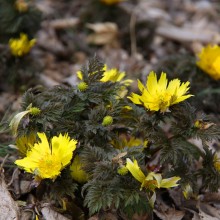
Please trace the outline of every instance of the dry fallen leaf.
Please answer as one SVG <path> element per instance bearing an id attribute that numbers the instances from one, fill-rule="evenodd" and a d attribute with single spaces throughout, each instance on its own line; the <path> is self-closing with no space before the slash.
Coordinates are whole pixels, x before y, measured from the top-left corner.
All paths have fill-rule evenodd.
<path id="1" fill-rule="evenodd" d="M 8 191 L 4 178 L 4 176 L 1 172 L 3 171 L 1 169 L 0 172 L 0 199 L 1 197 L 0 204 L 0 220 L 4 220 L 8 219 L 8 220 L 12 219 L 16 220 L 20 219 L 19 217 L 20 215 L 18 207 L 14 200 L 12 198 L 9 192 Z"/>
<path id="2" fill-rule="evenodd" d="M 42 214 L 45 220 L 69 220 L 69 218 L 67 218 L 59 213 L 55 211 L 49 206 L 46 206 L 42 208 L 41 211 Z"/>
<path id="3" fill-rule="evenodd" d="M 156 210 L 154 210 L 154 213 L 162 220 L 181 220 L 185 214 L 185 212 L 183 211 L 176 210 L 172 208 L 169 208 L 165 211 L 167 212 L 160 212 Z"/>
<path id="4" fill-rule="evenodd" d="M 219 220 L 219 218 L 215 217 L 212 216 L 207 214 L 204 212 L 200 210 L 199 211 L 199 215 L 200 219 L 205 220 Z"/>
<path id="5" fill-rule="evenodd" d="M 87 42 L 92 44 L 101 45 L 106 45 L 117 46 L 118 44 L 118 38 L 117 40 L 118 34 L 118 28 L 116 24 L 115 23 L 107 22 L 106 23 L 102 23 L 88 24 L 87 25 L 88 28 L 94 31 L 94 33 L 90 34 L 87 38 Z"/>
<path id="6" fill-rule="evenodd" d="M 75 17 L 72 17 L 68 18 L 56 19 L 49 22 L 45 22 L 46 27 L 48 25 L 55 29 L 63 29 L 72 28 L 77 27 L 75 26 L 79 23 L 79 19 Z"/>
<path id="7" fill-rule="evenodd" d="M 220 219 L 220 213 L 219 209 L 216 208 L 207 203 L 199 203 L 198 207 L 199 211 L 199 217 L 200 215 L 201 219 L 206 220 L 215 220 Z"/>
<path id="8" fill-rule="evenodd" d="M 161 196 L 157 196 L 157 206 L 155 206 L 154 210 L 153 210 L 156 215 L 162 220 L 181 220 L 185 214 L 185 211 L 180 210 L 176 210 L 176 209 L 172 207 L 167 205 L 163 198 Z"/>
<path id="9" fill-rule="evenodd" d="M 216 32 L 209 30 L 200 29 L 188 28 L 181 27 L 181 28 L 170 25 L 164 24 L 163 25 L 159 26 L 156 31 L 158 35 L 162 36 L 166 38 L 182 42 L 189 42 L 198 41 L 202 43 L 219 43 L 220 41 L 220 36 L 219 32 L 216 31 Z"/>

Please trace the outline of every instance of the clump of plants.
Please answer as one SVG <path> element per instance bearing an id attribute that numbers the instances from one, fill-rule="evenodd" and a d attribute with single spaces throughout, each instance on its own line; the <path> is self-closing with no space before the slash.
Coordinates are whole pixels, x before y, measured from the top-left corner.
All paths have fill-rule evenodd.
<path id="1" fill-rule="evenodd" d="M 28 86 L 33 85 L 37 78 L 35 77 L 39 71 L 38 63 L 36 65 L 36 60 L 29 54 L 32 48 L 36 45 L 35 33 L 39 30 L 41 21 L 41 13 L 34 6 L 32 2 L 25 0 L 0 0 L 0 39 L 3 44 L 0 53 L 0 63 L 1 67 L 0 74 L 0 79 L 4 79 L 4 84 L 0 87 L 7 90 L 7 87 L 12 87 L 11 90 L 15 90 L 20 89 L 26 90 Z"/>
<path id="2" fill-rule="evenodd" d="M 125 74 L 116 69 L 110 69 L 97 59 L 93 57 L 77 74 L 80 81 L 77 86 L 71 87 L 62 85 L 49 89 L 40 90 L 30 89 L 24 94 L 20 113 L 16 114 L 9 125 L 16 137 L 16 145 L 20 156 L 14 163 L 23 171 L 23 178 L 29 175 L 33 177 L 33 189 L 40 189 L 44 196 L 35 195 L 38 199 L 46 201 L 58 208 L 62 213 L 73 217 L 86 219 L 95 213 L 104 218 L 107 212 L 113 212 L 118 217 L 131 219 L 135 213 L 152 215 L 152 211 L 157 199 L 157 195 L 176 186 L 185 198 L 196 197 L 202 191 L 217 191 L 220 185 L 219 159 L 209 141 L 217 140 L 220 136 L 219 127 L 205 118 L 198 115 L 195 109 L 187 100 L 196 98 L 190 92 L 190 83 L 174 79 L 168 80 L 166 73 L 157 74 L 153 71 L 149 74 L 145 84 L 138 80 L 139 93 L 130 93 L 129 86 L 132 80 L 124 79 Z M 191 140 L 194 139 L 201 139 L 201 146 L 196 146 Z M 77 212 L 72 213 L 73 207 Z"/>

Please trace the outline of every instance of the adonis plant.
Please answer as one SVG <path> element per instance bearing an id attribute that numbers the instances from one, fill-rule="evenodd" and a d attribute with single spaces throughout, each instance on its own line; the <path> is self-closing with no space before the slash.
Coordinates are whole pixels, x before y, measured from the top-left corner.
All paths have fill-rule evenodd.
<path id="1" fill-rule="evenodd" d="M 160 73 L 150 72 L 145 82 L 138 81 L 138 87 L 140 91 L 131 92 L 129 87 L 132 81 L 125 78 L 125 73 L 115 69 L 111 69 L 94 57 L 77 73 L 79 80 L 78 85 L 71 87 L 60 85 L 53 88 L 41 90 L 30 89 L 23 95 L 22 109 L 11 121 L 10 126 L 16 137 L 16 145 L 19 153 L 15 164 L 23 171 L 23 175 L 32 175 L 34 183 L 33 187 L 40 188 L 43 193 L 50 197 L 42 197 L 66 214 L 72 215 L 76 218 L 83 215 L 85 219 L 94 214 L 99 214 L 102 218 L 108 212 L 114 211 L 115 215 L 131 219 L 134 214 L 145 214 L 152 215 L 152 211 L 156 204 L 158 195 L 169 189 L 178 191 L 184 200 L 196 195 L 203 190 L 217 191 L 220 185 L 220 170 L 219 159 L 212 146 L 210 141 L 220 138 L 220 131 L 218 127 L 203 116 L 199 116 L 194 108 L 187 100 L 197 99 L 190 91 L 190 81 L 181 81 L 177 78 L 170 80 L 165 72 Z M 192 139 L 200 139 L 201 143 L 198 147 Z M 71 211 L 72 207 L 77 207 L 78 212 L 73 215 Z"/>
<path id="2" fill-rule="evenodd" d="M 0 84 L 1 88 L 11 87 L 12 90 L 26 90 L 30 86 L 34 84 L 40 78 L 36 76 L 38 75 L 40 69 L 40 65 L 32 55 L 31 52 L 32 49 L 35 45 L 37 40 L 35 38 L 36 32 L 39 30 L 41 21 L 41 12 L 34 6 L 33 2 L 25 0 L 0 0 L 0 41 L 4 49 L 0 53 L 0 63 L 1 67 L 0 74 L 0 82 L 5 82 Z"/>

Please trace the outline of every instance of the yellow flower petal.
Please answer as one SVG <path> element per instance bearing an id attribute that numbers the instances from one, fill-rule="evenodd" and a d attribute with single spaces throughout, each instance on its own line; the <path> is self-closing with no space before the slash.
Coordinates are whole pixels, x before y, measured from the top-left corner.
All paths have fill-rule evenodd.
<path id="1" fill-rule="evenodd" d="M 64 136 L 61 133 L 58 137 L 56 136 L 52 138 L 52 144 L 53 154 L 61 158 L 62 162 L 62 166 L 65 166 L 69 164 L 72 157 L 72 153 L 76 148 L 77 141 L 72 139 L 71 141 L 70 138 L 66 133 Z"/>
<path id="2" fill-rule="evenodd" d="M 19 136 L 16 140 L 16 145 L 20 153 L 24 156 L 26 155 L 27 151 L 29 151 L 33 146 L 36 140 L 36 135 L 33 133 L 28 134 L 30 135 L 24 135 L 20 137 Z"/>
<path id="3" fill-rule="evenodd" d="M 144 173 L 143 173 L 138 165 L 137 161 L 135 159 L 133 163 L 128 157 L 126 160 L 126 166 L 127 168 L 136 180 L 138 180 L 141 184 L 144 181 L 145 177 Z"/>
<path id="4" fill-rule="evenodd" d="M 193 197 L 193 191 L 192 187 L 188 184 L 184 186 L 183 189 L 183 194 L 186 199 L 189 199 L 192 195 Z"/>
<path id="5" fill-rule="evenodd" d="M 160 185 L 160 187 L 165 188 L 169 188 L 178 186 L 179 184 L 176 183 L 182 178 L 175 176 L 170 178 L 164 179 L 162 179 Z"/>
<path id="6" fill-rule="evenodd" d="M 81 80 L 83 80 L 83 75 L 81 71 L 77 71 L 77 77 Z"/>
<path id="7" fill-rule="evenodd" d="M 166 90 L 167 86 L 167 82 L 166 73 L 162 72 L 160 78 L 158 82 L 158 90 L 162 92 L 164 92 Z"/>
<path id="8" fill-rule="evenodd" d="M 141 81 L 139 79 L 138 81 L 138 86 L 139 90 L 143 93 L 145 89 L 145 88 Z"/>
<path id="9" fill-rule="evenodd" d="M 147 90 L 150 94 L 151 95 L 155 94 L 157 89 L 157 76 L 155 72 L 151 71 L 147 79 L 146 86 L 147 86 Z"/>
<path id="10" fill-rule="evenodd" d="M 140 100 L 141 96 L 134 93 L 132 93 L 131 96 L 128 97 L 128 99 L 130 99 L 133 103 L 138 104 L 142 104 Z"/>

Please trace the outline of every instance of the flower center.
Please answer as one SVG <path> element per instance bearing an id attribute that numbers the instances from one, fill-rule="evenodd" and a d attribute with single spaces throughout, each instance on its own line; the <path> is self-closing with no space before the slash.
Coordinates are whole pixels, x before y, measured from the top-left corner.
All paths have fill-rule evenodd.
<path id="1" fill-rule="evenodd" d="M 159 110 L 160 108 L 162 112 L 165 112 L 170 105 L 171 98 L 172 98 L 171 94 L 167 93 L 169 92 L 164 92 L 164 94 L 161 94 L 159 97 Z"/>
<path id="2" fill-rule="evenodd" d="M 55 158 L 51 156 L 53 155 L 48 154 L 46 155 L 40 159 L 39 164 L 37 171 L 37 175 L 42 178 L 54 178 L 59 175 L 62 167 L 61 162 L 59 159 L 60 158 Z"/>
<path id="3" fill-rule="evenodd" d="M 158 189 L 158 184 L 156 180 L 148 180 L 144 182 L 144 187 L 149 190 L 152 191 L 154 191 L 157 187 Z"/>

